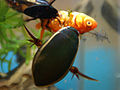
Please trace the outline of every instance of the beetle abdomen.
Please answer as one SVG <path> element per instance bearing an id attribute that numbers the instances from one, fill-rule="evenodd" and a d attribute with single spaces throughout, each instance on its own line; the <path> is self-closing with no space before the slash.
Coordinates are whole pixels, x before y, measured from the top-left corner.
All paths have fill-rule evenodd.
<path id="1" fill-rule="evenodd" d="M 29 16 L 36 18 L 45 19 L 55 18 L 58 14 L 58 11 L 53 7 L 49 5 L 43 4 L 39 4 L 41 5 L 36 5 L 29 7 L 28 8 L 24 10 L 24 13 Z"/>

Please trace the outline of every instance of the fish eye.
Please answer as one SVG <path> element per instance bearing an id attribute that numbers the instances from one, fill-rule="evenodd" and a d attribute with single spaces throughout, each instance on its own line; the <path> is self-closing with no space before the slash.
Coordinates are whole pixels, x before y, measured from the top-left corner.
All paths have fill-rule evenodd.
<path id="1" fill-rule="evenodd" d="M 92 22 L 88 21 L 87 22 L 87 26 L 92 26 Z"/>

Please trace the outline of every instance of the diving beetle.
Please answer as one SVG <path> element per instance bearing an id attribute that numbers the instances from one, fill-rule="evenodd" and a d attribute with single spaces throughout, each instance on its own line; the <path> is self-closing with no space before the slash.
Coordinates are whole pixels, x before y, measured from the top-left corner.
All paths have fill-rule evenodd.
<path id="1" fill-rule="evenodd" d="M 29 7 L 24 10 L 24 14 L 25 14 L 34 18 L 34 19 L 38 18 L 45 19 L 56 18 L 54 17 L 58 16 L 58 12 L 52 5 L 52 3 L 56 0 L 50 0 L 52 1 L 48 2 L 45 0 L 37 0 L 38 3 L 42 3 L 40 4 L 34 5 Z"/>
<path id="2" fill-rule="evenodd" d="M 96 28 L 97 27 L 97 23 L 95 19 L 83 13 L 76 12 L 74 11 L 75 12 L 69 11 L 71 12 L 67 11 L 62 10 L 58 11 L 52 6 L 52 2 L 53 4 L 55 0 L 51 0 L 51 2 L 49 3 L 43 0 L 42 4 L 34 5 L 29 7 L 24 10 L 24 13 L 29 16 L 33 17 L 33 19 L 39 18 L 41 22 L 40 21 L 37 25 L 36 23 L 36 29 L 40 29 L 42 26 L 42 29 L 40 33 L 40 40 L 42 40 L 45 30 L 47 30 L 53 33 L 57 32 L 59 30 L 64 27 L 69 26 L 73 27 L 77 30 L 78 30 L 80 34 L 91 31 L 92 30 Z"/>
<path id="3" fill-rule="evenodd" d="M 72 66 L 73 63 L 77 52 L 80 41 L 80 34 L 75 28 L 68 26 L 66 27 L 65 27 L 56 32 L 55 34 L 43 44 L 42 45 L 37 51 L 34 57 L 32 65 L 32 73 L 35 85 L 38 86 L 48 86 L 53 84 L 59 81 L 64 78 L 66 74 L 70 71 L 79 79 L 79 76 L 77 75 L 80 75 L 87 79 L 95 81 L 97 81 L 97 80 L 87 76 L 81 73 L 77 68 L 77 67 Z M 29 35 L 33 38 L 32 39 L 36 41 L 36 43 L 34 43 L 38 46 L 41 45 L 38 39 L 35 38 L 37 37 L 34 37 L 26 27 L 27 26 L 24 26 Z"/>
<path id="4" fill-rule="evenodd" d="M 48 2 L 45 0 L 30 0 L 32 1 L 28 0 L 6 0 L 6 1 L 10 7 L 11 7 L 19 12 L 21 12 L 29 16 L 30 16 L 34 18 L 26 20 L 27 21 L 33 20 L 39 18 L 45 19 L 45 18 L 49 19 L 47 18 L 54 18 L 58 15 L 58 11 L 52 6 L 52 3 L 56 0 L 51 0 Z"/>
<path id="5" fill-rule="evenodd" d="M 27 15 L 33 17 L 30 19 L 24 20 L 27 21 L 33 20 L 38 18 L 39 20 L 40 18 L 40 22 L 37 24 L 36 25 L 36 29 L 40 29 L 42 26 L 42 29 L 40 33 L 40 40 L 42 40 L 45 30 L 47 30 L 53 33 L 57 32 L 59 30 L 63 27 L 69 26 L 73 27 L 77 30 L 78 30 L 80 34 L 91 31 L 92 30 L 96 28 L 97 27 L 97 23 L 95 19 L 83 13 L 75 12 L 76 11 L 71 12 L 62 10 L 58 11 L 57 9 L 52 6 L 52 4 L 56 1 L 54 0 L 50 0 L 50 2 L 48 2 L 45 0 L 33 0 L 32 2 L 27 0 L 14 0 L 16 2 L 12 2 L 14 1 L 12 0 L 5 0 L 10 2 L 8 3 L 12 5 L 10 6 L 19 7 L 16 9 L 17 8 L 13 8 L 19 11 L 21 10 L 23 13 Z"/>

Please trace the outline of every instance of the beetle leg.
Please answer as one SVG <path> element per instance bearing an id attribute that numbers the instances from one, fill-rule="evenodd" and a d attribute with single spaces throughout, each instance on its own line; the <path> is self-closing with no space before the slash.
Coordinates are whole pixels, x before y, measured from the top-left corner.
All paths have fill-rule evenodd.
<path id="1" fill-rule="evenodd" d="M 35 18 L 26 19 L 25 22 L 29 22 L 29 21 L 37 19 L 38 18 L 33 17 Z"/>
<path id="2" fill-rule="evenodd" d="M 42 43 L 43 42 L 35 37 L 34 36 L 27 28 L 24 24 L 25 29 L 29 35 L 29 36 L 33 39 L 28 41 L 35 43 L 34 44 L 39 47 L 40 47 Z"/>
<path id="3" fill-rule="evenodd" d="M 40 33 L 40 40 L 42 40 L 44 32 L 48 23 L 49 19 L 41 19 L 41 23 L 42 29 Z"/>
<path id="4" fill-rule="evenodd" d="M 76 74 L 76 76 L 79 80 L 79 76 L 77 75 L 79 75 L 89 80 L 98 81 L 98 80 L 92 78 L 83 74 L 79 71 L 77 67 L 72 66 L 69 70 L 71 71 L 69 72 L 72 72 L 75 76 Z"/>
<path id="5" fill-rule="evenodd" d="M 44 27 L 41 31 L 40 36 L 40 40 L 42 40 L 45 29 Z"/>
<path id="6" fill-rule="evenodd" d="M 61 22 L 59 17 L 56 17 L 56 18 L 58 21 L 61 26 Z"/>

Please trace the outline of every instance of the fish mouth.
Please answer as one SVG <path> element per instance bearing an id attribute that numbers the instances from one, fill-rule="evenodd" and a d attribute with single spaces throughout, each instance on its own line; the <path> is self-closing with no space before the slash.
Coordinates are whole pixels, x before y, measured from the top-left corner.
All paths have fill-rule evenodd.
<path id="1" fill-rule="evenodd" d="M 98 24 L 96 23 L 98 22 L 94 22 L 94 24 L 92 28 L 93 28 L 93 29 L 97 27 Z"/>

